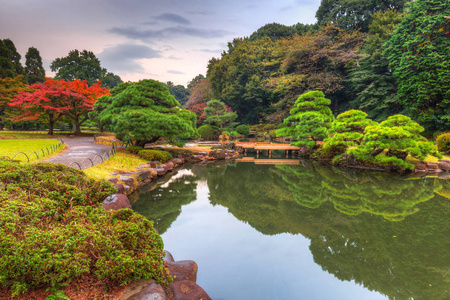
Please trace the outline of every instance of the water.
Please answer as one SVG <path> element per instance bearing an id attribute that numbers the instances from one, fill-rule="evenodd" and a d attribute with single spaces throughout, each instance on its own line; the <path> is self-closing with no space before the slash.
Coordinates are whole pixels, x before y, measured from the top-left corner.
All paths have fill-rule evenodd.
<path id="1" fill-rule="evenodd" d="M 181 170 L 167 182 L 142 191 L 132 208 L 153 221 L 163 238 L 166 249 L 170 251 L 176 260 L 195 260 L 199 266 L 197 283 L 214 299 L 347 299 L 450 299 L 450 180 L 430 179 L 414 179 L 386 173 L 363 172 L 358 170 L 342 169 L 305 161 L 301 165 L 286 166 L 255 165 L 251 163 L 232 163 L 206 166 L 194 166 Z"/>

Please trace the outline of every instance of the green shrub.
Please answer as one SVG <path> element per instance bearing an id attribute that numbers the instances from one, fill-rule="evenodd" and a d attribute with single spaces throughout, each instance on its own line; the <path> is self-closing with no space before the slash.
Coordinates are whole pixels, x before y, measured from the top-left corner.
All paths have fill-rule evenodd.
<path id="1" fill-rule="evenodd" d="M 144 150 L 144 148 L 139 146 L 131 146 L 124 149 L 126 153 L 128 153 L 137 155 L 139 151 Z"/>
<path id="2" fill-rule="evenodd" d="M 265 125 L 264 125 L 263 129 L 266 131 L 271 131 L 275 129 L 276 129 L 276 125 L 274 124 L 267 124 Z"/>
<path id="3" fill-rule="evenodd" d="M 106 181 L 96 181 L 88 178 L 83 172 L 57 164 L 44 163 L 31 165 L 24 165 L 0 159 L 0 285 L 10 289 L 15 297 L 35 286 L 54 286 L 87 276 L 115 284 L 124 284 L 132 280 L 143 278 L 153 278 L 162 283 L 170 281 L 166 274 L 162 257 L 163 245 L 161 237 L 154 231 L 152 222 L 128 209 L 113 211 L 107 211 L 101 207 L 101 203 L 107 196 L 116 191 L 112 184 Z"/>
<path id="4" fill-rule="evenodd" d="M 203 125 L 197 129 L 200 136 L 204 139 L 215 139 L 218 131 L 214 126 L 208 125 Z"/>
<path id="5" fill-rule="evenodd" d="M 232 131 L 228 134 L 230 135 L 228 136 L 235 137 L 239 136 L 239 133 L 236 131 Z"/>
<path id="6" fill-rule="evenodd" d="M 172 159 L 172 155 L 169 152 L 161 150 L 142 150 L 138 152 L 138 156 L 146 160 L 151 161 L 159 161 L 163 163 Z"/>
<path id="7" fill-rule="evenodd" d="M 240 125 L 236 127 L 236 131 L 240 134 L 245 136 L 249 135 L 250 127 L 247 125 Z"/>
<path id="8" fill-rule="evenodd" d="M 450 153 L 450 133 L 446 133 L 439 135 L 436 140 L 437 148 L 439 152 L 444 153 Z"/>

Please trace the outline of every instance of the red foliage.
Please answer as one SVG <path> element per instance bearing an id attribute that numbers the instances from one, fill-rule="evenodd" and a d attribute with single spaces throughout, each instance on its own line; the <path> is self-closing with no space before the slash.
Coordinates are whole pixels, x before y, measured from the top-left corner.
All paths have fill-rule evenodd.
<path id="1" fill-rule="evenodd" d="M 34 120 L 42 116 L 48 117 L 50 124 L 50 131 L 52 131 L 53 123 L 57 121 L 63 115 L 68 117 L 73 120 L 77 128 L 77 132 L 79 132 L 79 127 L 87 118 L 87 113 L 93 109 L 93 105 L 100 96 L 109 94 L 109 90 L 101 87 L 101 82 L 98 82 L 92 86 L 88 86 L 85 80 L 81 81 L 77 79 L 73 81 L 57 80 L 46 78 L 46 82 L 30 85 L 34 92 L 19 92 L 9 104 L 10 106 L 19 107 L 23 110 L 23 114 L 15 118 L 21 120 Z M 80 117 L 85 117 L 81 121 Z"/>
<path id="2" fill-rule="evenodd" d="M 206 103 L 198 103 L 200 104 L 195 104 L 190 108 L 188 110 L 196 114 L 197 116 L 197 124 L 201 124 L 206 119 L 204 109 L 207 105 Z"/>

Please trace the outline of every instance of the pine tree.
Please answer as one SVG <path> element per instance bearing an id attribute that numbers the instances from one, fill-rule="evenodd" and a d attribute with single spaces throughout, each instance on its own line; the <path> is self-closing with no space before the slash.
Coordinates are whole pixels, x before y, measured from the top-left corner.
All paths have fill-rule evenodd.
<path id="1" fill-rule="evenodd" d="M 32 47 L 30 47 L 27 52 L 25 56 L 26 60 L 25 65 L 26 65 L 25 70 L 25 72 L 28 77 L 28 82 L 29 84 L 33 84 L 39 82 L 44 82 L 45 80 L 45 71 L 42 63 L 42 59 L 39 52 L 36 48 Z"/>

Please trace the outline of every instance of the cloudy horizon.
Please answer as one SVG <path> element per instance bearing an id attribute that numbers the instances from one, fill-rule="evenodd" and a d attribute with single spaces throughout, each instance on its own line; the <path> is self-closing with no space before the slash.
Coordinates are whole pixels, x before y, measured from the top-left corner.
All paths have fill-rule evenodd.
<path id="1" fill-rule="evenodd" d="M 136 81 L 149 78 L 165 82 L 169 81 L 186 86 L 189 81 L 199 74 L 205 75 L 208 61 L 214 57 L 220 57 L 221 53 L 227 49 L 227 43 L 238 37 L 246 37 L 266 24 L 274 22 L 289 26 L 299 23 L 310 24 L 316 22 L 315 13 L 320 4 L 320 0 L 285 0 L 271 1 L 267 0 L 229 1 L 194 0 L 190 1 L 174 0 L 132 0 L 128 1 L 110 0 L 80 0 L 75 2 L 64 0 L 0 0 L 2 7 L 0 11 L 0 39 L 11 38 L 23 59 L 29 47 L 34 47 L 38 49 L 43 60 L 47 76 L 54 76 L 48 67 L 54 59 L 68 55 L 69 51 L 77 49 L 91 51 L 100 59 L 102 67 L 119 76 L 125 81 Z"/>

